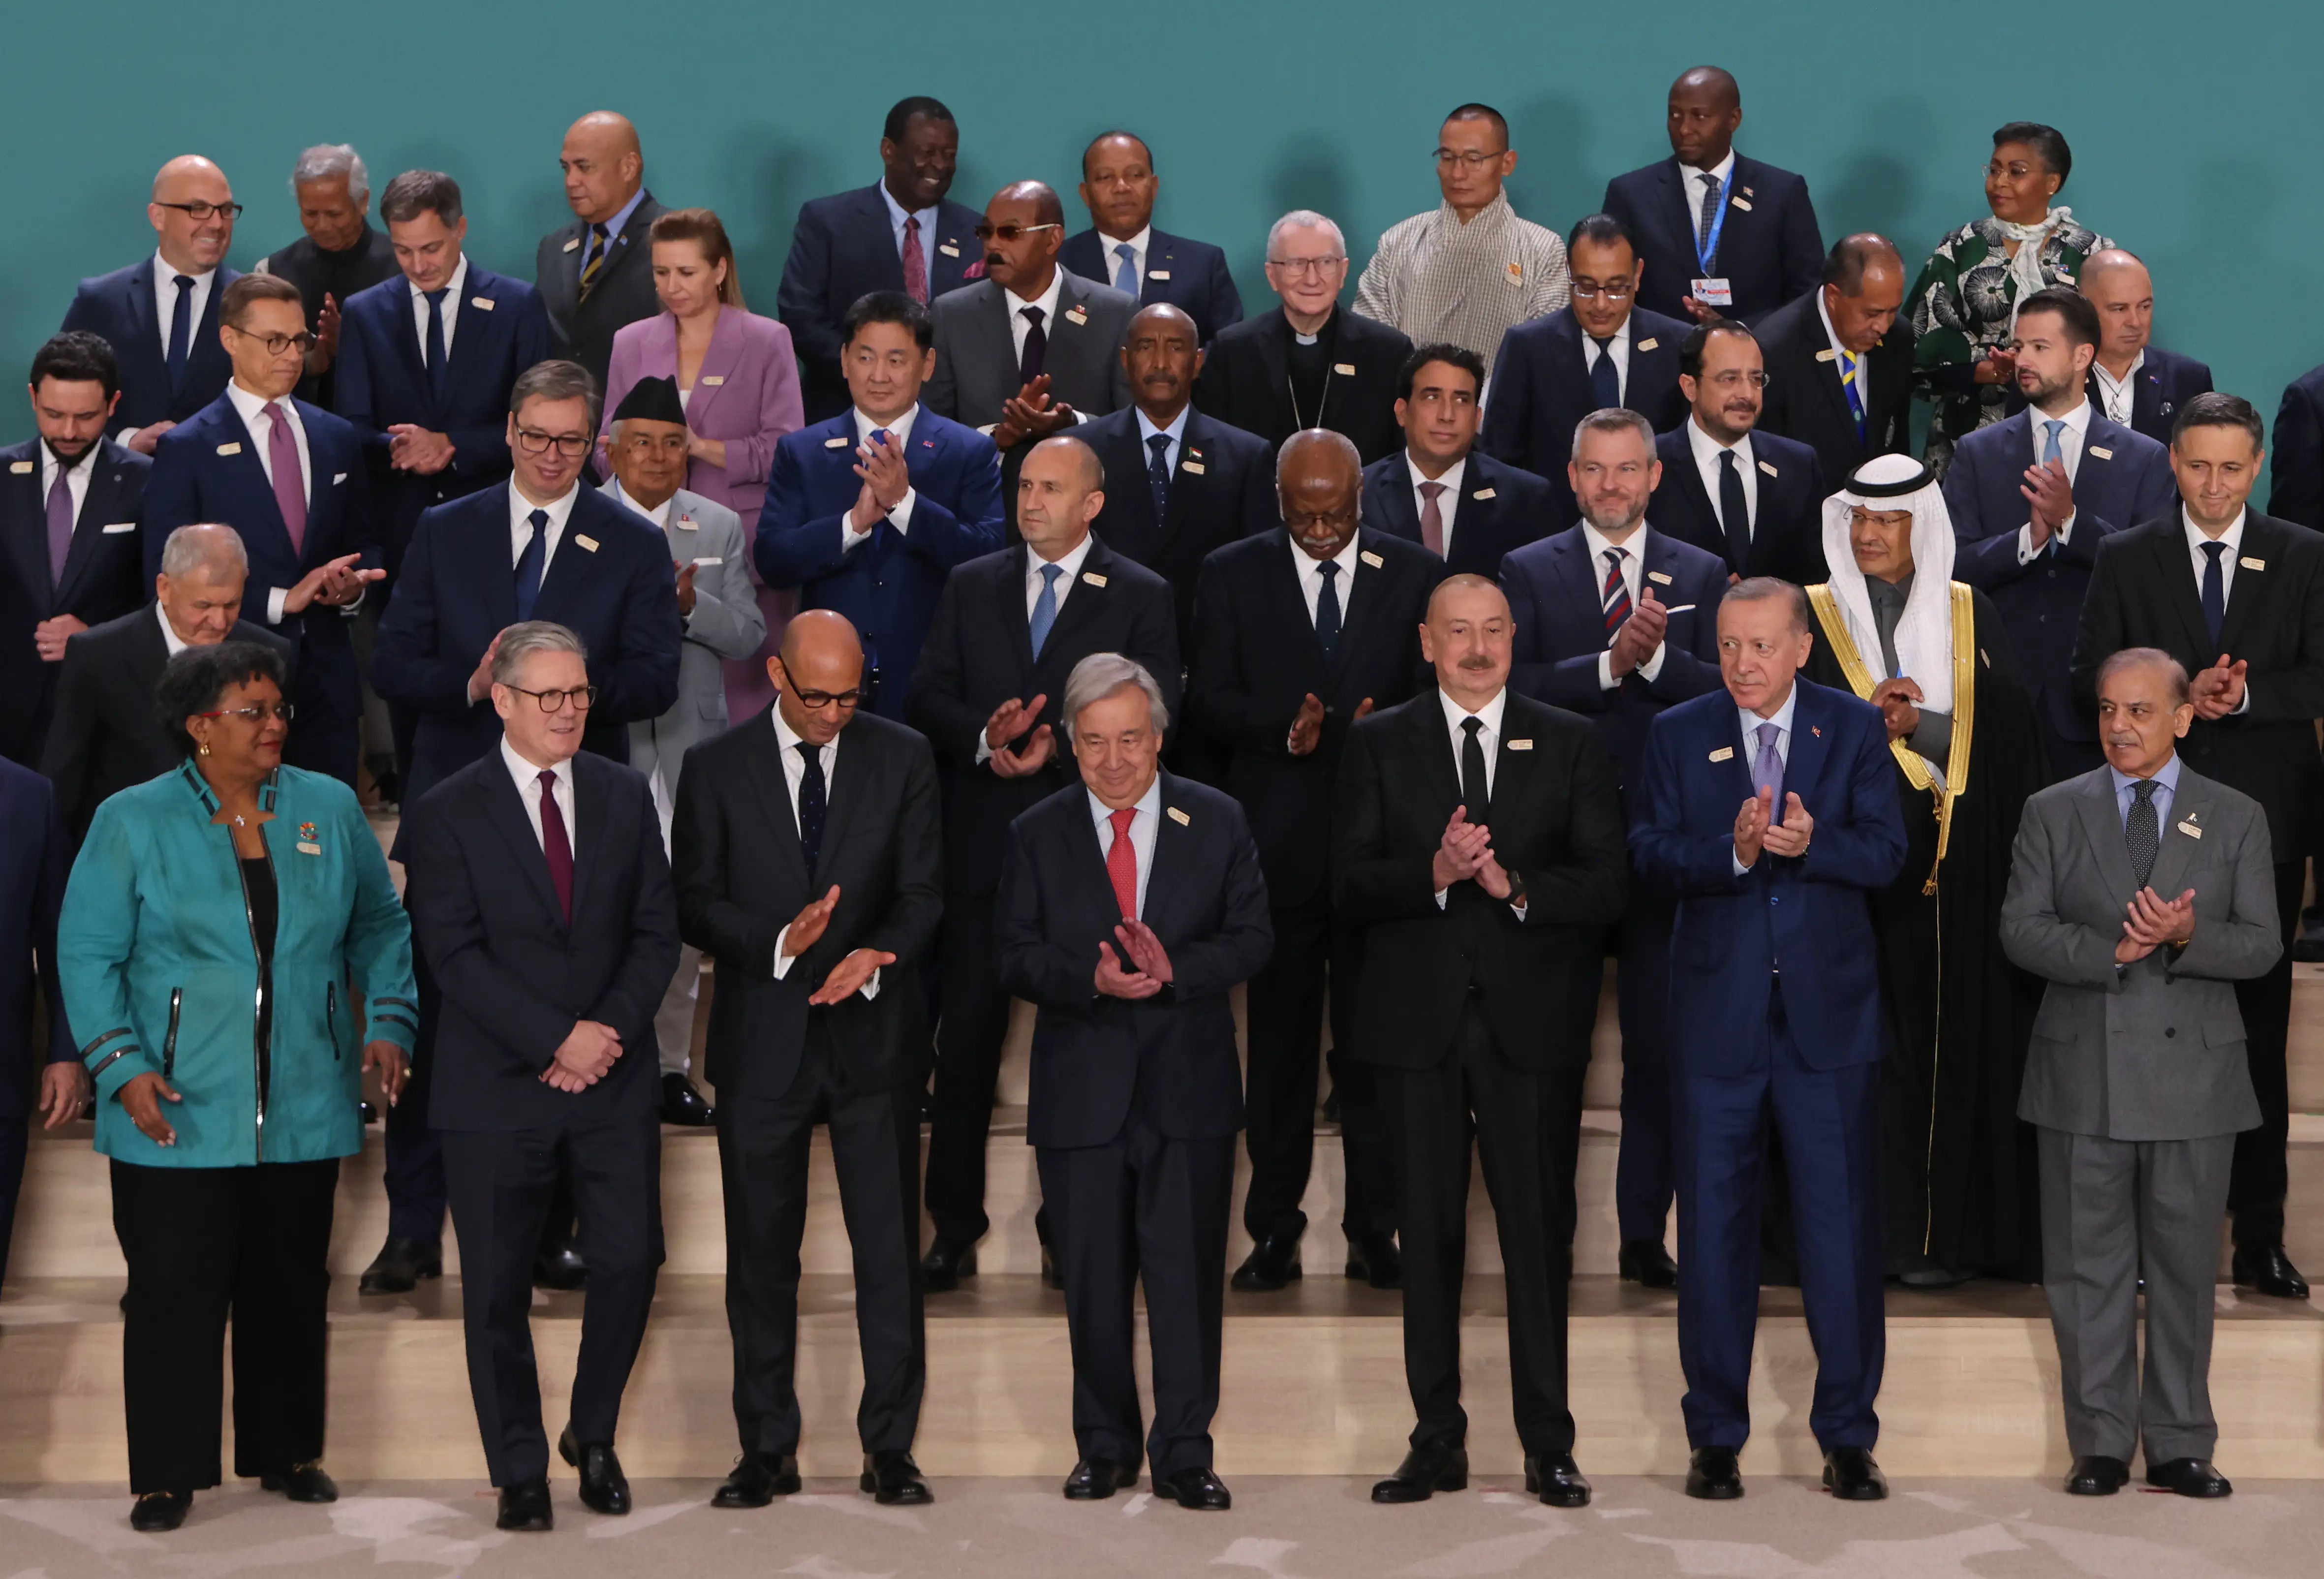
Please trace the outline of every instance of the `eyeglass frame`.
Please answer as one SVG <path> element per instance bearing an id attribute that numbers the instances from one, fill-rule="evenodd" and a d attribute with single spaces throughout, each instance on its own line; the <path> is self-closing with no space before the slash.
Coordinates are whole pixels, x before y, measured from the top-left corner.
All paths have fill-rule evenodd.
<path id="1" fill-rule="evenodd" d="M 996 226 L 985 221 L 979 221 L 972 231 L 981 241 L 989 242 L 997 238 L 1006 244 L 1011 244 L 1025 235 L 1047 230 L 1063 230 L 1062 223 L 1053 222 L 1027 226 L 1006 224 Z"/>
<path id="2" fill-rule="evenodd" d="M 230 223 L 237 218 L 246 210 L 246 205 L 232 201 L 223 204 L 213 204 L 200 201 L 191 202 L 165 202 L 156 199 L 152 205 L 184 212 L 198 224 L 206 223 L 214 215 L 225 213 Z"/>
<path id="3" fill-rule="evenodd" d="M 520 448 L 530 456 L 544 456 L 554 450 L 566 459 L 579 459 L 589 454 L 593 447 L 592 437 L 586 434 L 552 434 L 516 425 L 514 429 Z"/>
<path id="4" fill-rule="evenodd" d="M 246 719 L 262 726 L 269 717 L 276 717 L 288 725 L 293 719 L 295 706 L 292 702 L 286 700 L 272 704 L 254 704 L 242 707 L 198 712 L 190 716 L 204 718 L 218 718 L 232 716 Z"/>
<path id="5" fill-rule="evenodd" d="M 1570 296 L 1580 300 L 1593 300 L 1602 295 L 1610 300 L 1619 300 L 1635 297 L 1639 287 L 1636 281 L 1598 282 L 1586 287 L 1576 284 L 1569 284 Z"/>
<path id="6" fill-rule="evenodd" d="M 843 711 L 851 711 L 861 706 L 864 698 L 864 690 L 860 686 L 854 689 L 836 693 L 792 688 L 789 694 L 799 706 L 810 711 L 819 712 L 836 704 Z"/>
<path id="7" fill-rule="evenodd" d="M 1351 262 L 1347 254 L 1333 254 L 1316 258 L 1286 259 L 1268 258 L 1264 261 L 1268 268 L 1279 269 L 1295 278 L 1323 274 L 1335 265 L 1343 266 Z"/>
<path id="8" fill-rule="evenodd" d="M 1473 172 L 1480 171 L 1488 164 L 1506 157 L 1509 151 L 1506 148 L 1491 152 L 1474 151 L 1458 151 L 1440 146 L 1434 153 L 1434 162 L 1440 167 L 1457 164 Z"/>
<path id="9" fill-rule="evenodd" d="M 561 710 L 562 704 L 570 703 L 575 713 L 587 713 L 594 705 L 600 688 L 594 685 L 566 689 L 530 690 L 507 682 L 493 682 L 513 693 L 535 698 L 544 715 L 553 715 Z"/>
<path id="10" fill-rule="evenodd" d="M 268 355 L 279 356 L 295 344 L 303 356 L 319 344 L 319 337 L 311 332 L 303 330 L 294 335 L 261 334 L 233 324 L 224 326 L 236 334 L 257 341 L 264 347 Z"/>
<path id="11" fill-rule="evenodd" d="M 1764 391 L 1773 380 L 1773 375 L 1763 369 L 1746 369 L 1730 367 L 1720 370 L 1717 374 L 1706 376 L 1700 374 L 1695 375 L 1697 383 L 1706 383 L 1718 388 L 1731 387 L 1737 380 L 1750 383 L 1753 387 Z"/>

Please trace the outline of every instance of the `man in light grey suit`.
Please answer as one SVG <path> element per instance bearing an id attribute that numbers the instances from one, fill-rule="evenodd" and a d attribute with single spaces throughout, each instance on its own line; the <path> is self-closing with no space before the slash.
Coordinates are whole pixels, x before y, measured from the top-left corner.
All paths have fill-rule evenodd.
<path id="1" fill-rule="evenodd" d="M 2266 973 L 2281 952 L 2268 825 L 2256 801 L 2184 767 L 2176 751 L 2193 717 L 2185 669 L 2160 650 L 2133 647 L 2108 657 L 2098 672 L 2099 737 L 2108 765 L 2043 790 L 2024 804 L 1999 932 L 2009 958 L 2050 983 L 2036 1020 L 2017 1111 L 2038 1129 L 2045 1288 L 2060 1352 L 2068 1440 L 2076 1457 L 2067 1492 L 2102 1496 L 2120 1490 L 2143 1439 L 2148 1482 L 2191 1497 L 2226 1497 L 2232 1488 L 2210 1463 L 2218 1431 L 2208 1392 L 2216 1277 L 2236 1134 L 2260 1122 L 2234 983 Z M 2137 1301 L 2142 1272 L 2146 1297 L 2144 1381 L 2138 1375 Z"/>
<path id="2" fill-rule="evenodd" d="M 682 488 L 689 452 L 685 414 L 674 378 L 643 378 L 632 386 L 613 415 L 608 448 L 613 477 L 602 491 L 644 515 L 664 532 L 678 570 L 677 587 L 684 633 L 678 700 L 664 715 L 630 725 L 630 765 L 650 777 L 668 845 L 682 762 L 690 746 L 725 729 L 728 723 L 722 660 L 748 658 L 762 644 L 767 628 L 748 575 L 746 540 L 740 519 L 730 508 Z M 687 946 L 656 1017 L 665 1122 L 694 1125 L 710 1124 L 713 1113 L 687 1076 L 700 966 L 700 951 Z"/>

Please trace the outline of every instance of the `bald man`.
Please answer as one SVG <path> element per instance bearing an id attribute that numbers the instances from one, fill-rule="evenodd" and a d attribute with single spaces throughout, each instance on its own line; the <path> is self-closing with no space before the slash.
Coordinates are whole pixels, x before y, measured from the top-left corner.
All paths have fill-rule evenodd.
<path id="1" fill-rule="evenodd" d="M 232 367 L 218 334 L 219 297 L 239 272 L 223 265 L 240 209 L 225 174 L 206 157 L 185 154 L 166 163 L 155 176 L 146 216 L 158 237 L 155 255 L 110 273 L 82 280 L 60 328 L 95 332 L 111 344 L 118 365 L 120 398 L 108 424 L 118 442 L 149 456 L 162 433 L 216 400 L 225 390 Z"/>
<path id="2" fill-rule="evenodd" d="M 620 328 L 661 310 L 653 285 L 649 236 L 652 223 L 667 211 L 644 187 L 642 152 L 635 127 L 624 115 L 610 111 L 594 111 L 578 118 L 566 134 L 559 155 L 565 194 L 576 218 L 543 237 L 537 252 L 536 283 L 549 313 L 558 357 L 580 363 L 604 387 L 613 336 Z"/>
<path id="3" fill-rule="evenodd" d="M 941 913 L 939 799 L 933 754 L 919 733 L 858 708 L 865 661 L 853 626 L 834 610 L 808 610 L 793 618 L 766 670 L 779 695 L 770 708 L 694 749 L 678 792 L 672 847 L 681 937 L 716 962 L 706 1068 L 716 1090 L 740 1461 L 713 1500 L 721 1508 L 752 1508 L 799 1489 L 797 1320 L 810 1135 L 825 1122 L 853 1257 L 853 1298 L 865 1385 L 856 1418 L 864 1458 L 860 1488 L 883 1503 L 926 1503 L 931 1496 L 911 1457 L 924 1378 L 921 1307 L 915 1265 L 918 1242 L 918 1094 L 927 1070 L 910 1049 L 926 1047 L 925 997 L 916 976 Z"/>
<path id="4" fill-rule="evenodd" d="M 1760 319 L 1756 328 L 1768 377 L 1757 430 L 1805 444 L 1816 451 L 1823 477 L 1838 483 L 1876 455 L 1905 453 L 1909 445 L 1914 337 L 1909 320 L 1899 316 L 1909 277 L 1895 245 L 1884 235 L 1868 232 L 1842 236 L 1824 260 L 1821 286 Z"/>
<path id="5" fill-rule="evenodd" d="M 2101 328 L 2098 351 L 2088 375 L 2088 395 L 2094 405 L 2111 420 L 2167 446 L 2178 411 L 2190 399 L 2214 389 L 2211 370 L 2204 362 L 2151 344 L 2155 301 L 2153 278 L 2142 260 L 2124 248 L 2106 248 L 2089 255 L 2075 285 L 2097 310 Z M 2277 476 L 2282 476 L 2282 455 L 2278 455 Z"/>

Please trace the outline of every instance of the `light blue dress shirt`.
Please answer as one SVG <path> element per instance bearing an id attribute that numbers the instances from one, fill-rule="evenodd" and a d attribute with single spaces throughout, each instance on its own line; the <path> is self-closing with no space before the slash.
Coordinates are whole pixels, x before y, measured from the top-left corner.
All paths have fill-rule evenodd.
<path id="1" fill-rule="evenodd" d="M 905 225 L 908 217 L 917 217 L 919 222 L 919 238 L 922 251 L 924 295 L 933 299 L 932 273 L 934 251 L 936 242 L 936 231 L 939 215 L 939 206 L 932 206 L 908 214 L 887 187 L 883 179 L 878 188 L 890 217 L 891 235 L 900 262 L 905 236 Z"/>

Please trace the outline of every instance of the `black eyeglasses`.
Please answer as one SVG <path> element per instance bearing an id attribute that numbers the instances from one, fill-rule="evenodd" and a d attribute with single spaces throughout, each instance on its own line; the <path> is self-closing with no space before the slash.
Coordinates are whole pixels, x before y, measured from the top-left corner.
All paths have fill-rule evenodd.
<path id="1" fill-rule="evenodd" d="M 982 240 L 989 242 L 997 239 L 1006 244 L 1012 244 L 1026 235 L 1047 230 L 1062 229 L 1062 225 L 1054 223 L 1026 226 L 1006 223 L 996 226 L 981 221 L 974 228 L 974 234 Z"/>
<path id="2" fill-rule="evenodd" d="M 244 205 L 238 203 L 214 204 L 203 201 L 182 203 L 157 203 L 156 206 L 182 211 L 198 223 L 206 223 L 215 216 L 222 214 L 230 220 L 236 218 L 244 211 Z"/>
<path id="3" fill-rule="evenodd" d="M 195 716 L 208 718 L 236 717 L 262 725 L 270 718 L 278 718 L 287 725 L 292 720 L 294 705 L 286 701 L 272 705 L 259 704 L 231 709 L 221 709 L 198 713 Z"/>
<path id="4" fill-rule="evenodd" d="M 506 684 L 504 688 L 516 694 L 533 697 L 537 700 L 543 713 L 556 713 L 568 701 L 576 712 L 586 712 L 592 706 L 598 692 L 598 687 L 589 686 L 563 689 L 534 691 Z"/>
<path id="5" fill-rule="evenodd" d="M 578 458 L 588 453 L 592 441 L 588 435 L 549 433 L 520 427 L 516 430 L 519 447 L 527 454 L 542 456 L 553 448 L 567 459 Z"/>
<path id="6" fill-rule="evenodd" d="M 230 325 L 236 334 L 259 342 L 270 356 L 280 356 L 295 345 L 302 354 L 312 349 L 318 342 L 317 335 L 303 331 L 294 335 L 270 334 L 261 335 Z"/>
<path id="7" fill-rule="evenodd" d="M 862 697 L 862 691 L 859 688 L 837 693 L 816 690 L 796 689 L 792 693 L 796 701 L 802 706 L 811 711 L 819 711 L 835 705 L 844 710 L 852 710 L 858 706 Z"/>

